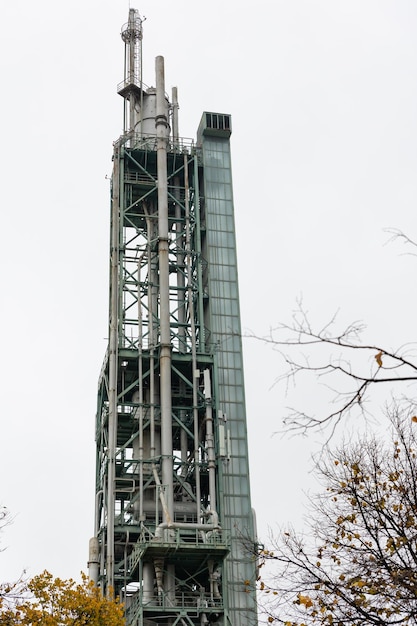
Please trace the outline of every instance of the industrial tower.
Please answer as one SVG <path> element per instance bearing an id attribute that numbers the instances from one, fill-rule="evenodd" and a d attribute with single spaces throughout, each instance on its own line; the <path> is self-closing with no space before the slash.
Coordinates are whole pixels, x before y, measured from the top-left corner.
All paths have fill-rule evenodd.
<path id="1" fill-rule="evenodd" d="M 255 545 L 254 519 L 250 499 L 247 440 L 230 154 L 231 116 L 219 113 L 203 112 L 196 143 L 179 137 L 177 90 L 172 90 L 172 103 L 165 94 L 163 57 L 156 58 L 156 87 L 147 87 L 142 81 L 142 20 L 136 9 L 129 9 L 129 19 L 121 33 L 125 46 L 125 75 L 117 90 L 124 100 L 124 133 L 114 144 L 111 202 L 109 342 L 98 384 L 95 534 L 90 543 L 89 574 L 107 593 L 112 587 L 125 603 L 128 626 L 203 626 L 208 625 L 254 626 L 257 622 L 255 593 L 256 565 L 249 544 Z"/>

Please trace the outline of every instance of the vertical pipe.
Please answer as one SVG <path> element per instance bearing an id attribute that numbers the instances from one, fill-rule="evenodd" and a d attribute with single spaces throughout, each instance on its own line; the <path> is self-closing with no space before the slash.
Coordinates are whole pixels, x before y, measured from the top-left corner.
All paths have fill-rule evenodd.
<path id="1" fill-rule="evenodd" d="M 116 146 L 114 152 L 113 186 L 112 195 L 111 228 L 111 258 L 110 281 L 110 314 L 109 347 L 109 417 L 107 487 L 107 549 L 106 570 L 107 594 L 114 585 L 114 547 L 115 495 L 114 491 L 115 479 L 115 460 L 117 440 L 117 392 L 118 338 L 118 310 L 119 286 L 118 282 L 119 260 L 119 211 L 120 179 L 119 172 L 120 162 L 119 147 Z"/>
<path id="2" fill-rule="evenodd" d="M 165 488 L 166 499 L 169 516 L 173 519 L 173 469 L 172 410 L 171 387 L 171 349 L 170 326 L 169 280 L 168 217 L 167 149 L 168 133 L 168 122 L 166 113 L 164 67 L 164 61 L 162 56 L 157 56 L 156 61 L 156 116 L 155 120 L 157 141 L 158 209 L 158 242 L 159 264 L 160 324 L 160 384 L 161 406 L 161 443 L 162 465 L 162 482 Z"/>
<path id="3" fill-rule="evenodd" d="M 188 440 L 187 433 L 183 427 L 181 430 L 180 436 L 181 470 L 181 474 L 184 478 L 187 474 L 187 470 L 188 450 Z M 185 412 L 181 411 L 181 416 Z M 185 493 L 183 498 L 185 500 Z"/>
<path id="4" fill-rule="evenodd" d="M 152 599 L 154 595 L 153 589 L 154 573 L 154 569 L 152 563 L 145 562 L 143 565 L 143 604 L 149 603 Z"/>
<path id="5" fill-rule="evenodd" d="M 118 339 L 117 337 L 118 346 L 126 347 L 126 328 L 124 315 L 120 315 L 119 312 L 123 310 L 124 312 L 126 294 L 123 287 L 124 275 L 123 267 L 125 250 L 124 239 L 122 211 L 122 207 L 125 206 L 125 191 L 123 183 L 119 183 L 118 200 L 118 284 L 117 292 L 118 296 L 118 313 L 117 317 Z M 119 162 L 118 181 L 124 181 L 124 159 L 121 155 Z M 125 150 L 122 146 L 119 150 Z"/>
<path id="6" fill-rule="evenodd" d="M 158 236 L 160 315 L 160 384 L 161 406 L 161 449 L 162 479 L 165 489 L 166 510 L 164 516 L 165 521 L 170 523 L 174 519 L 173 494 L 173 452 L 172 419 L 171 374 L 171 351 L 169 285 L 169 246 L 168 235 L 169 231 L 168 214 L 167 150 L 168 136 L 168 121 L 166 111 L 165 95 L 164 62 L 163 57 L 156 57 L 156 116 L 155 120 L 157 141 L 158 208 Z M 175 569 L 173 564 L 168 564 L 166 569 L 165 584 L 169 597 L 173 601 L 175 590 Z"/>
<path id="7" fill-rule="evenodd" d="M 215 472 L 216 468 L 215 461 L 214 435 L 213 430 L 212 402 L 211 385 L 210 370 L 206 369 L 204 372 L 204 386 L 206 409 L 206 439 L 208 463 L 209 486 L 210 508 L 211 512 L 217 514 L 216 507 L 216 497 Z"/>
<path id="8" fill-rule="evenodd" d="M 88 563 L 89 577 L 91 581 L 93 581 L 96 586 L 98 584 L 99 574 L 100 556 L 99 541 L 97 537 L 92 537 L 89 542 L 89 559 Z"/>
<path id="9" fill-rule="evenodd" d="M 174 177 L 174 195 L 176 199 L 175 213 L 176 223 L 176 245 L 177 253 L 176 274 L 177 278 L 178 324 L 178 351 L 185 354 L 187 347 L 187 342 L 185 304 L 185 253 L 184 246 L 185 242 L 180 187 L 181 180 L 179 176 Z M 178 148 L 178 106 L 177 87 L 172 88 L 172 102 L 173 112 L 172 121 L 174 146 Z M 188 438 L 185 429 L 181 427 L 180 439 L 181 461 L 181 473 L 184 477 L 187 472 L 186 468 L 188 455 Z M 185 385 L 183 381 L 180 381 L 180 392 L 182 396 L 185 392 Z M 185 418 L 185 412 L 181 410 L 180 415 L 181 423 Z M 187 161 L 185 158 L 184 163 L 184 168 L 187 168 Z M 184 170 L 184 176 L 186 176 L 185 169 Z"/>
<path id="10" fill-rule="evenodd" d="M 139 53 L 140 57 L 139 64 L 139 75 L 140 97 L 140 139 L 141 139 L 143 135 L 143 129 L 142 131 L 143 125 L 143 85 L 142 80 L 143 72 L 143 68 L 142 45 L 142 35 L 141 33 L 139 44 Z"/>
<path id="11" fill-rule="evenodd" d="M 143 405 L 144 401 L 143 388 L 143 322 L 142 313 L 141 290 L 141 271 L 142 255 L 137 263 L 137 290 L 138 312 L 138 375 L 139 395 L 138 399 L 139 405 L 139 421 L 138 425 L 139 449 L 139 519 L 141 523 L 143 519 L 143 464 L 144 456 L 143 439 L 144 435 L 143 430 Z"/>
<path id="12" fill-rule="evenodd" d="M 172 136 L 174 145 L 177 149 L 179 146 L 179 134 L 178 113 L 179 108 L 178 99 L 178 92 L 177 87 L 173 87 L 172 90 Z"/>

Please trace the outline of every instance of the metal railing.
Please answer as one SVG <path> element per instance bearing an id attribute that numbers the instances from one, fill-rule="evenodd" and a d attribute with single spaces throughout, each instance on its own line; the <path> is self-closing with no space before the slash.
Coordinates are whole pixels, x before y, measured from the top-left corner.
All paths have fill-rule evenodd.
<path id="1" fill-rule="evenodd" d="M 115 146 L 120 146 L 128 144 L 128 148 L 150 151 L 156 151 L 157 147 L 157 139 L 156 135 L 150 134 L 143 135 L 140 133 L 134 133 L 129 131 L 120 136 L 114 143 Z M 171 138 L 168 139 L 167 151 L 170 153 L 190 154 L 194 154 L 196 149 L 194 140 L 189 138 L 184 138 L 182 137 L 174 140 Z"/>
<path id="2" fill-rule="evenodd" d="M 177 591 L 174 598 L 171 594 L 164 593 L 143 597 L 140 588 L 137 592 L 126 599 L 126 615 L 129 619 L 138 618 L 143 611 L 161 610 L 165 612 L 170 610 L 174 613 L 185 613 L 191 616 L 197 616 L 202 613 L 214 611 L 221 611 L 224 609 L 223 598 L 219 597 L 213 597 L 208 593 L 196 590 L 195 592 L 189 591 L 185 592 Z"/>
<path id="3" fill-rule="evenodd" d="M 213 548 L 225 548 L 228 544 L 228 537 L 226 532 L 222 529 L 210 530 L 204 531 L 193 528 L 191 523 L 189 529 L 179 528 L 165 529 L 170 535 L 168 544 L 176 548 L 193 548 L 205 546 Z M 149 547 L 168 543 L 157 537 L 147 529 L 144 528 L 139 538 L 128 558 L 128 567 L 129 571 L 133 571 L 136 567 L 145 550 Z"/>

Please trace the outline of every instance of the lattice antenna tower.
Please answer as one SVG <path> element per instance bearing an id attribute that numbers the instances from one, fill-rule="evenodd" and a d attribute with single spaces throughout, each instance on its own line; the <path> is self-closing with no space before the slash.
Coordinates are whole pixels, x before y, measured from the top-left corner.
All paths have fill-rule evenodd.
<path id="1" fill-rule="evenodd" d="M 130 132 L 134 133 L 141 116 L 143 87 L 142 76 L 143 72 L 142 63 L 142 54 L 143 22 L 147 18 L 141 18 L 137 9 L 130 8 L 128 22 L 124 24 L 121 30 L 121 37 L 125 45 L 124 60 L 124 81 L 119 85 L 118 92 L 124 96 L 124 133 Z"/>

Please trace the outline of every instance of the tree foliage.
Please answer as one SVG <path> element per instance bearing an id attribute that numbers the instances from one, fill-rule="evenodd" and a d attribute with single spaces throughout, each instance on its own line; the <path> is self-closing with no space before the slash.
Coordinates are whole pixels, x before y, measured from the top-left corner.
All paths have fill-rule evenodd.
<path id="1" fill-rule="evenodd" d="M 24 592 L 16 601 L 14 607 L 6 606 L 0 601 L 0 625 L 5 626 L 12 625 L 39 626 L 124 626 L 123 606 L 117 601 L 105 598 L 97 587 L 83 575 L 81 583 L 76 583 L 73 579 L 65 580 L 54 578 L 49 572 L 45 571 L 43 573 L 33 578 L 25 584 Z"/>
<path id="2" fill-rule="evenodd" d="M 329 454 L 317 470 L 325 491 L 312 500 L 308 534 L 301 536 L 290 529 L 274 540 L 272 549 L 264 549 L 260 551 L 261 565 L 274 562 L 274 574 L 271 581 L 264 575 L 258 580 L 262 597 L 269 600 L 266 607 L 269 622 L 283 623 L 287 626 L 307 624 L 322 625 L 409 625 L 417 623 L 417 416 L 408 413 L 400 415 L 397 409 L 392 416 L 393 437 L 388 445 L 375 438 L 368 438 L 355 445 L 349 445 Z"/>

